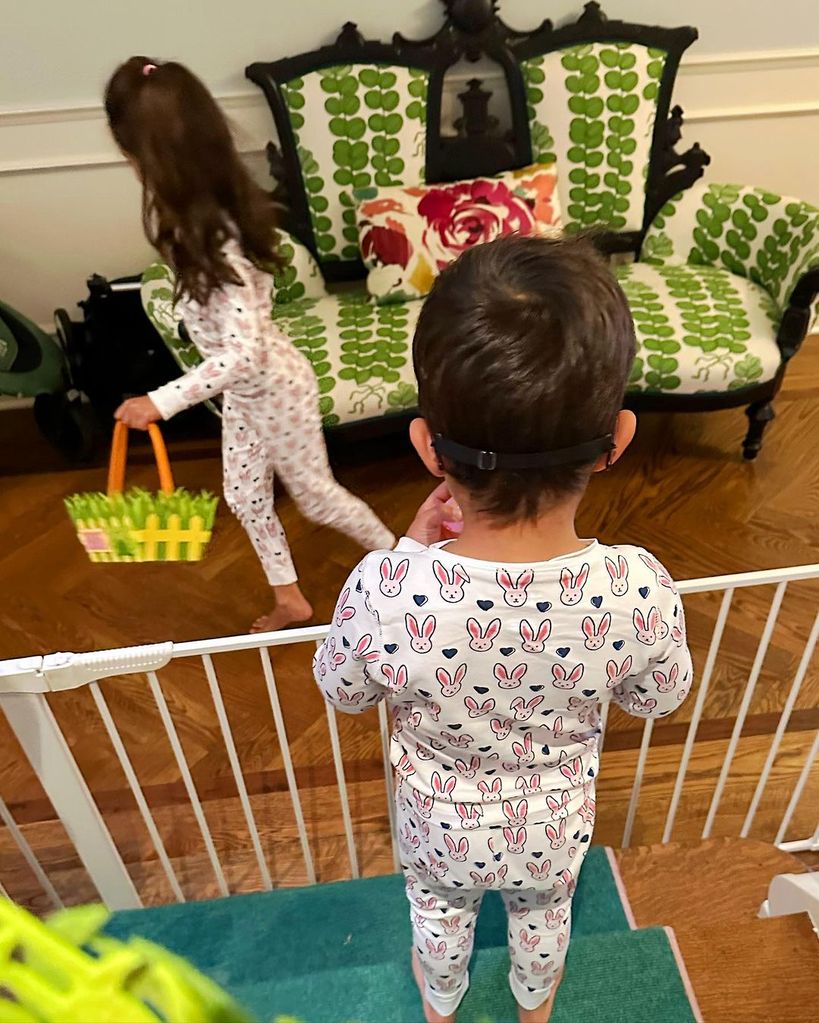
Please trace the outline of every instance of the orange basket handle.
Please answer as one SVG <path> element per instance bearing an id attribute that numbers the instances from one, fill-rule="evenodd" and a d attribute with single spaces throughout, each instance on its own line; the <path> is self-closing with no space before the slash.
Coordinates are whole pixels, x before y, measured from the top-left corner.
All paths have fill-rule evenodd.
<path id="1" fill-rule="evenodd" d="M 119 420 L 114 427 L 107 484 L 107 494 L 121 493 L 124 487 L 127 458 L 129 428 Z M 148 428 L 158 472 L 161 492 L 167 494 L 173 493 L 175 486 L 167 451 L 160 429 L 153 422 Z"/>

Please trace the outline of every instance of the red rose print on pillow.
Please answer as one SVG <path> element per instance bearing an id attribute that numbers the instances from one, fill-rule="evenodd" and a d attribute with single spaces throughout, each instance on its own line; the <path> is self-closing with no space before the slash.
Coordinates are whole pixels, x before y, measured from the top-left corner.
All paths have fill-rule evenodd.
<path id="1" fill-rule="evenodd" d="M 418 205 L 418 213 L 427 221 L 423 233 L 423 242 L 441 270 L 463 251 L 473 245 L 490 241 L 497 237 L 511 233 L 532 234 L 536 229 L 536 222 L 531 208 L 524 198 L 515 195 L 504 182 L 480 179 L 428 190 Z"/>
<path id="2" fill-rule="evenodd" d="M 365 260 L 370 260 L 379 265 L 399 265 L 405 269 L 412 253 L 412 245 L 406 233 L 404 226 L 393 218 L 387 216 L 384 226 L 372 225 L 363 230 L 361 236 L 361 245 L 362 255 Z"/>

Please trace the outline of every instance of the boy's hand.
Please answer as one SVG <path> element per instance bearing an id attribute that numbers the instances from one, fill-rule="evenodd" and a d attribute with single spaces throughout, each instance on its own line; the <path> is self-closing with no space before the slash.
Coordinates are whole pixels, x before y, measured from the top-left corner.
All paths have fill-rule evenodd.
<path id="1" fill-rule="evenodd" d="M 442 482 L 428 497 L 419 508 L 411 525 L 406 533 L 408 537 L 427 547 L 444 539 L 444 524 L 461 520 L 461 511 L 453 500 L 447 482 Z"/>
<path id="2" fill-rule="evenodd" d="M 142 430 L 147 430 L 148 426 L 162 418 L 161 414 L 148 395 L 128 399 L 119 406 L 115 413 L 115 418 L 129 427 Z"/>

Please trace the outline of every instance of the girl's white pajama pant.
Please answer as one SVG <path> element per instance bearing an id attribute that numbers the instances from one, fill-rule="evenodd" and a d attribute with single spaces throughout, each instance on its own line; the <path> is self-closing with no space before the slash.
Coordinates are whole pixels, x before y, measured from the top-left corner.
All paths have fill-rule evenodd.
<path id="1" fill-rule="evenodd" d="M 447 1016 L 456 1010 L 468 987 L 468 967 L 473 945 L 476 919 L 485 890 L 500 890 L 509 918 L 510 987 L 518 1004 L 527 1009 L 537 1008 L 549 995 L 553 982 L 563 968 L 570 934 L 572 899 L 580 869 L 591 841 L 593 818 L 587 797 L 594 798 L 593 784 L 577 789 L 558 819 L 545 803 L 546 793 L 530 793 L 526 801 L 514 800 L 482 805 L 481 826 L 465 828 L 452 803 L 436 801 L 428 818 L 422 815 L 408 783 L 401 781 L 396 793 L 400 851 L 411 909 L 413 940 L 425 977 L 427 1002 L 438 1012 Z"/>
<path id="2" fill-rule="evenodd" d="M 296 582 L 297 576 L 282 526 L 274 508 L 274 475 L 278 475 L 302 514 L 313 522 L 332 527 L 350 536 L 368 550 L 391 549 L 396 539 L 364 502 L 351 494 L 336 481 L 329 466 L 318 408 L 318 390 L 313 370 L 305 360 L 304 373 L 299 365 L 294 371 L 301 378 L 290 382 L 296 386 L 279 388 L 255 399 L 225 393 L 223 405 L 223 458 L 225 500 L 247 532 L 272 587 Z"/>

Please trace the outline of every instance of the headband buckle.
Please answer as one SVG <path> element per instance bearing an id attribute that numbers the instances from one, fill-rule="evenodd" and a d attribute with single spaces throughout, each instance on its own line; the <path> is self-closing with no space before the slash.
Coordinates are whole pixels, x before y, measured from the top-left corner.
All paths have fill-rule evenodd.
<path id="1" fill-rule="evenodd" d="M 497 469 L 498 453 L 493 451 L 484 450 L 477 453 L 477 467 L 482 470 L 487 471 L 491 471 Z"/>

